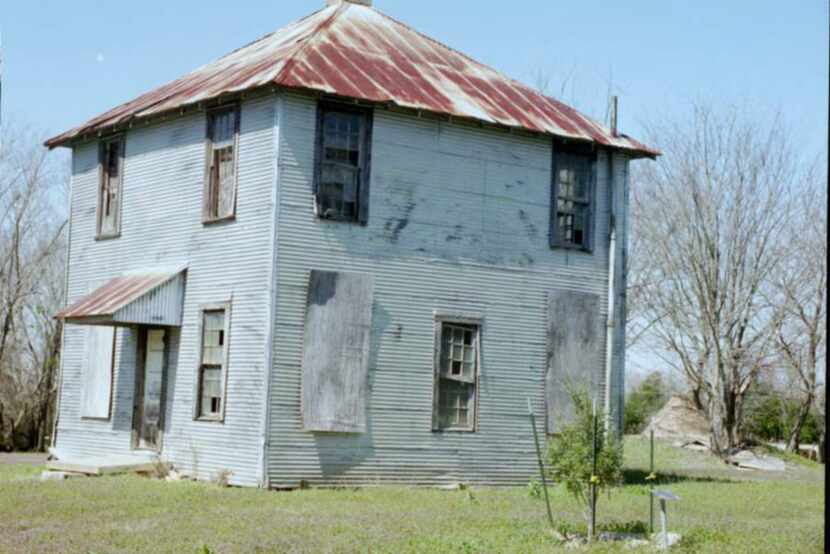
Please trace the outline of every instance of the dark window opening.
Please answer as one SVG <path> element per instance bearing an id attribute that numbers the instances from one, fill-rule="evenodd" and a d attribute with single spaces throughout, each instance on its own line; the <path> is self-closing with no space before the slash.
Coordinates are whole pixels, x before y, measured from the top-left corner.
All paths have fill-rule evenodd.
<path id="1" fill-rule="evenodd" d="M 99 194 L 98 221 L 98 236 L 103 237 L 117 235 L 120 231 L 120 208 L 123 166 L 123 138 L 115 138 L 103 143 L 100 150 L 101 174 L 101 180 Z"/>
<path id="2" fill-rule="evenodd" d="M 551 246 L 575 248 L 586 250 L 590 250 L 591 229 L 593 224 L 593 155 L 587 154 L 564 152 L 554 152 L 553 197 L 551 228 Z"/>
<path id="3" fill-rule="evenodd" d="M 315 170 L 315 197 L 317 214 L 320 218 L 344 221 L 366 223 L 368 216 L 369 154 L 371 139 L 371 111 L 350 107 L 321 106 L 319 111 L 318 132 L 317 166 Z"/>

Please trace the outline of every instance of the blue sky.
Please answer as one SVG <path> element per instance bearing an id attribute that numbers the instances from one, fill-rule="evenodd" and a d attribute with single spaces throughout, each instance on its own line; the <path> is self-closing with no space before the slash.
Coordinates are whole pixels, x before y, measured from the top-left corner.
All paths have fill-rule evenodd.
<path id="1" fill-rule="evenodd" d="M 697 1 L 639 0 L 627 2 L 524 0 L 501 1 L 445 0 L 375 0 L 375 7 L 456 48 L 529 84 L 536 84 L 539 72 L 549 77 L 557 97 L 564 79 L 568 82 L 563 99 L 602 118 L 610 80 L 621 101 L 620 128 L 636 137 L 643 121 L 657 112 L 674 112 L 701 98 L 717 104 L 748 103 L 762 116 L 780 108 L 799 141 L 812 151 L 826 148 L 828 64 L 828 9 L 826 0 L 801 0 L 789 10 L 770 0 Z M 237 0 L 234 11 L 191 0 L 145 0 L 139 3 L 9 0 L 0 9 L 0 25 L 3 41 L 3 116 L 32 126 L 40 135 L 55 134 L 188 71 L 321 7 L 325 0 Z"/>

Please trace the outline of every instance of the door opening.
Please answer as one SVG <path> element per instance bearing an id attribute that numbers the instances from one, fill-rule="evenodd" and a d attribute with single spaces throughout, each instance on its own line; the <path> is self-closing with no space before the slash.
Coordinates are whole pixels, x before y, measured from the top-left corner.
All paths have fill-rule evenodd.
<path id="1" fill-rule="evenodd" d="M 162 444 L 167 358 L 167 334 L 165 329 L 151 328 L 140 328 L 137 354 L 135 398 L 133 418 L 133 448 L 160 451 Z"/>

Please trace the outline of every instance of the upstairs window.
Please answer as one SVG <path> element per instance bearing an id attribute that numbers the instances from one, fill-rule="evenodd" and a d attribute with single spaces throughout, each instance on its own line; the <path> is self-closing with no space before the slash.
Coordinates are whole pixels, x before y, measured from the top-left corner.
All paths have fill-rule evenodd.
<path id="1" fill-rule="evenodd" d="M 370 110 L 332 105 L 320 105 L 319 110 L 315 178 L 315 209 L 318 216 L 327 219 L 365 224 L 368 220 L 369 176 L 372 114 Z"/>
<path id="2" fill-rule="evenodd" d="M 226 304 L 205 307 L 202 312 L 201 333 L 201 353 L 198 380 L 198 393 L 197 418 L 211 420 L 223 420 L 224 411 L 225 389 L 228 353 L 229 310 Z"/>
<path id="3" fill-rule="evenodd" d="M 433 429 L 438 430 L 450 430 L 475 431 L 476 399 L 478 379 L 480 325 L 476 324 L 451 320 L 446 321 L 440 320 L 436 324 L 436 340 L 437 346 L 435 380 Z"/>
<path id="4" fill-rule="evenodd" d="M 124 148 L 124 137 L 117 137 L 102 142 L 99 150 L 100 170 L 100 182 L 98 200 L 97 238 L 105 238 L 118 236 L 120 232 L 120 208 L 122 192 Z"/>
<path id="5" fill-rule="evenodd" d="M 208 112 L 207 121 L 207 148 L 208 152 L 207 175 L 204 198 L 203 220 L 207 222 L 231 218 L 235 215 L 237 175 L 236 158 L 240 116 L 238 106 L 219 108 Z"/>
<path id="6" fill-rule="evenodd" d="M 593 226 L 594 169 L 594 155 L 582 153 L 555 151 L 552 191 L 551 227 L 550 234 L 552 247 L 572 248 L 590 251 Z"/>

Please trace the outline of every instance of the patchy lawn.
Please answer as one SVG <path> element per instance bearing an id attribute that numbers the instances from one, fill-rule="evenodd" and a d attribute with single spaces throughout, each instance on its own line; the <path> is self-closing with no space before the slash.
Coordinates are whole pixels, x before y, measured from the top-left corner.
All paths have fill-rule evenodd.
<path id="1" fill-rule="evenodd" d="M 175 482 L 170 483 L 134 476 L 71 479 L 63 482 L 37 482 L 38 467 L 0 463 L 0 552 L 349 552 L 554 552 L 562 550 L 548 535 L 543 501 L 531 498 L 525 488 L 480 488 L 455 492 L 410 488 L 276 492 L 244 489 L 223 489 L 208 483 Z M 669 509 L 670 528 L 685 536 L 678 552 L 821 552 L 823 547 L 823 467 L 813 463 L 789 464 L 786 474 L 761 474 L 731 469 L 706 455 L 658 444 L 657 455 L 660 486 L 678 494 L 683 499 Z M 600 501 L 599 521 L 605 529 L 635 528 L 648 522 L 648 494 L 644 483 L 648 457 L 646 441 L 631 437 L 626 440 L 627 486 Z M 551 496 L 555 519 L 573 525 L 583 525 L 581 511 L 560 486 L 553 489 Z M 594 547 L 591 552 L 611 552 L 611 545 Z"/>

